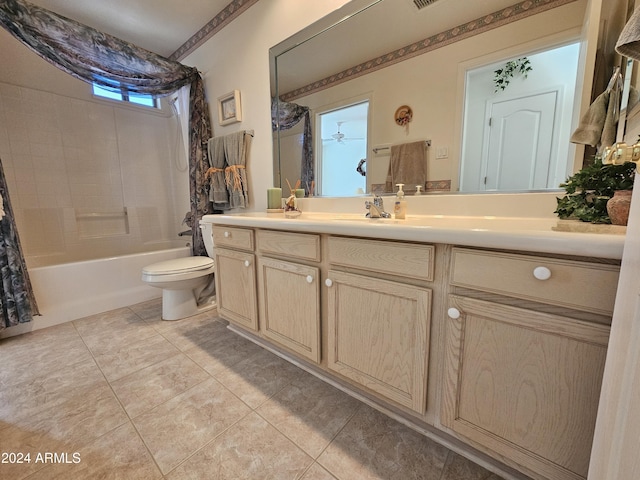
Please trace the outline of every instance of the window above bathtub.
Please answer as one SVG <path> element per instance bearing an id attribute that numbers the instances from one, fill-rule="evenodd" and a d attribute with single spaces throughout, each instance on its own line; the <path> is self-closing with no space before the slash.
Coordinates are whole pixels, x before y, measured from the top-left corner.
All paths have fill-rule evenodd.
<path id="1" fill-rule="evenodd" d="M 93 95 L 102 98 L 139 105 L 152 108 L 160 108 L 158 100 L 155 96 L 148 94 L 144 94 L 132 93 L 124 86 L 118 91 L 103 88 L 94 83 L 92 84 L 93 90 Z"/>

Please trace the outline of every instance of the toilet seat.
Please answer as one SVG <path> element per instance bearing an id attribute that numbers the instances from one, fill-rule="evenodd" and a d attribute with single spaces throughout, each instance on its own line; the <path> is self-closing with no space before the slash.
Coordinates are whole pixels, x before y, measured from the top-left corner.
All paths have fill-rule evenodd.
<path id="1" fill-rule="evenodd" d="M 165 274 L 170 274 L 187 272 L 205 269 L 215 264 L 212 258 L 201 256 L 192 256 L 190 257 L 184 257 L 160 262 L 149 265 L 143 268 L 143 273 L 154 275 Z"/>
<path id="2" fill-rule="evenodd" d="M 183 257 L 171 260 L 164 261 L 149 265 L 143 268 L 142 275 L 142 280 L 151 283 L 191 279 L 210 274 L 214 272 L 214 260 L 209 257 L 201 256 L 192 256 L 190 257 Z"/>

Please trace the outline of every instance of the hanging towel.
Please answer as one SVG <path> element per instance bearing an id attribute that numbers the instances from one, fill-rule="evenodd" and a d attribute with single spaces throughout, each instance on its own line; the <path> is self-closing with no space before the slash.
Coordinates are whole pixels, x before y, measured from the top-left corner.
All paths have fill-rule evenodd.
<path id="1" fill-rule="evenodd" d="M 206 175 L 210 182 L 209 199 L 214 205 L 215 209 L 225 210 L 231 208 L 224 175 L 225 169 L 227 163 L 225 158 L 223 137 L 215 137 L 208 140 L 208 154 L 211 167 L 207 170 Z"/>
<path id="2" fill-rule="evenodd" d="M 392 146 L 389 166 L 385 189 L 386 193 L 395 191 L 395 185 L 399 183 L 405 184 L 404 192 L 411 194 L 416 192 L 416 185 L 420 185 L 424 188 L 426 184 L 426 162 L 425 141 L 420 141 Z"/>
<path id="3" fill-rule="evenodd" d="M 231 208 L 245 208 L 249 205 L 248 192 L 248 183 L 246 165 L 249 150 L 251 143 L 252 135 L 243 130 L 223 137 L 224 143 L 224 151 L 228 166 L 225 169 L 225 180 L 227 188 L 229 192 L 229 200 Z"/>
<path id="4" fill-rule="evenodd" d="M 615 124 L 612 125 L 613 107 L 613 102 L 610 102 L 610 91 L 605 91 L 595 99 L 581 119 L 578 127 L 571 136 L 571 143 L 590 145 L 595 147 L 600 144 L 607 146 L 612 145 L 612 143 L 604 143 L 603 138 L 615 140 Z M 603 130 L 607 124 L 607 132 Z"/>
<path id="5" fill-rule="evenodd" d="M 633 59 L 637 61 L 640 60 L 640 9 L 636 9 L 623 29 L 616 44 L 615 49 L 620 54 Z"/>

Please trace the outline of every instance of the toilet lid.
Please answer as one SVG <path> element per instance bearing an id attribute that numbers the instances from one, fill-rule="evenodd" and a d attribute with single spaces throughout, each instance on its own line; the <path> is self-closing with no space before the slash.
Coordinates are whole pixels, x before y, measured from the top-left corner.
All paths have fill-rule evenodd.
<path id="1" fill-rule="evenodd" d="M 153 275 L 157 275 L 173 273 L 182 273 L 191 271 L 195 271 L 207 269 L 213 266 L 214 262 L 211 258 L 203 256 L 192 256 L 190 257 L 185 257 L 164 261 L 149 265 L 143 268 L 143 273 Z"/>

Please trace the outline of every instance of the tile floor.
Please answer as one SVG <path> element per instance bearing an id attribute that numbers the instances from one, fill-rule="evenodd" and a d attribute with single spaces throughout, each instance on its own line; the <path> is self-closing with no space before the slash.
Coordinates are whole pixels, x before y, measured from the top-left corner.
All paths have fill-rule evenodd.
<path id="1" fill-rule="evenodd" d="M 195 479 L 244 479 L 361 480 L 368 479 L 499 480 L 497 476 L 341 392 L 265 350 L 227 330 L 225 322 L 211 313 L 175 322 L 163 322 L 160 318 L 161 303 L 155 300 L 0 341 L 0 452 L 30 454 L 30 463 L 15 463 L 16 457 L 4 457 L 10 463 L 0 463 L 0 479 Z"/>

